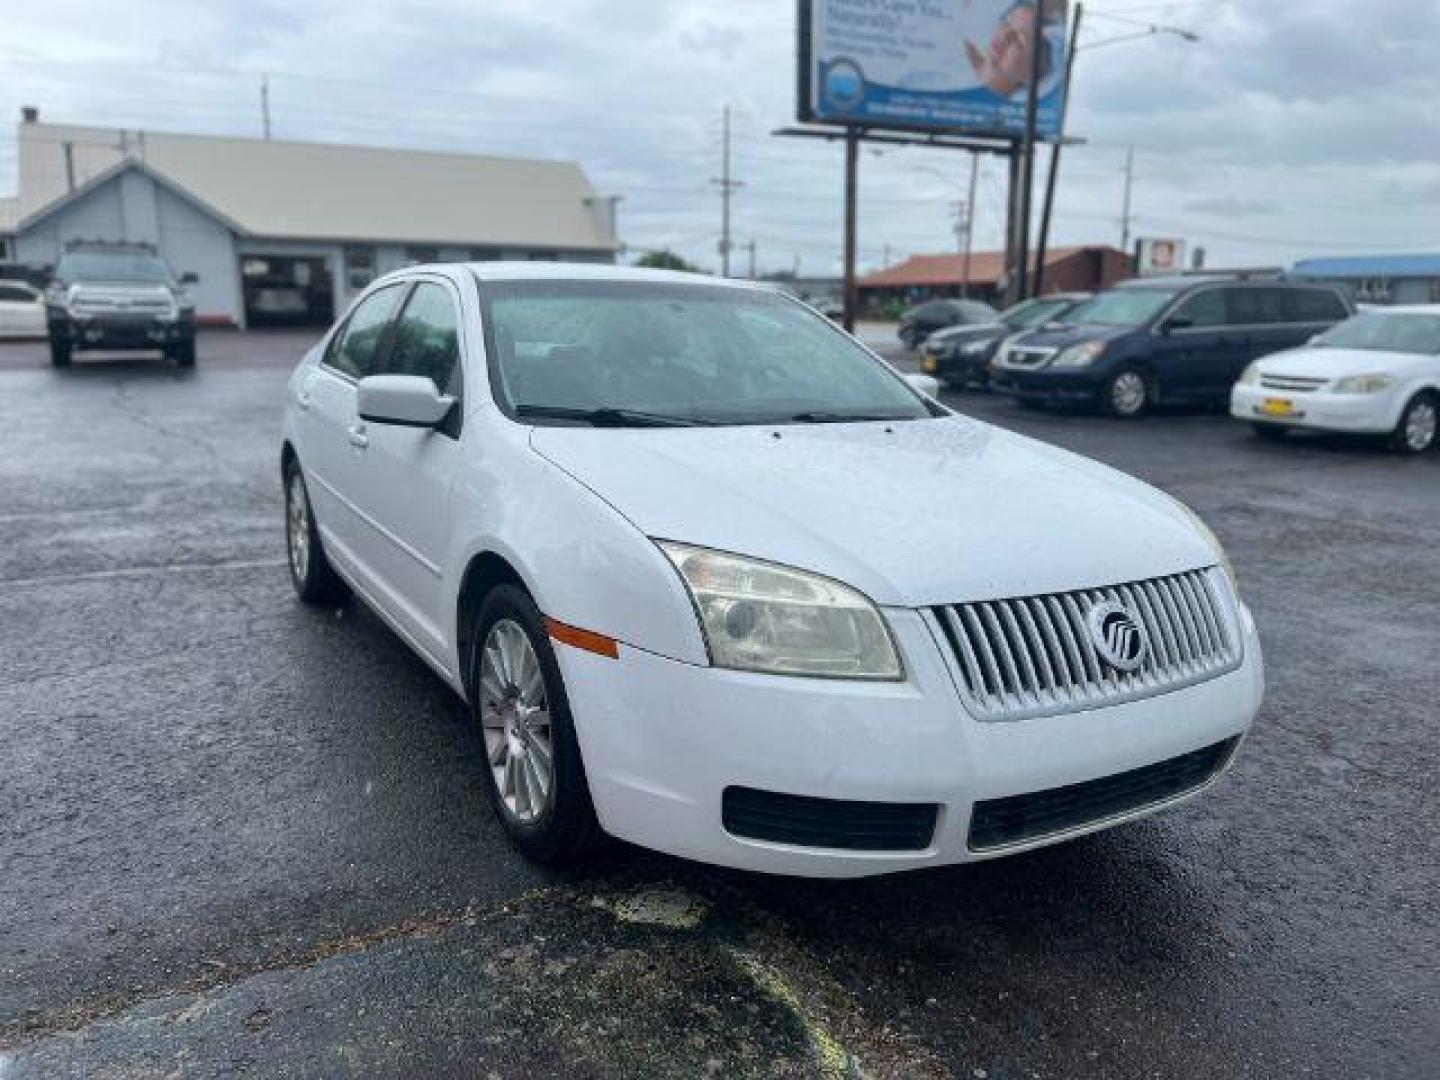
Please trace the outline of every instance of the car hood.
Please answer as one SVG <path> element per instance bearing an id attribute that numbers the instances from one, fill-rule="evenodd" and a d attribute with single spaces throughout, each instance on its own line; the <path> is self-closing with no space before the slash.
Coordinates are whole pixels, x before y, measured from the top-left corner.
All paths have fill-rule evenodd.
<path id="1" fill-rule="evenodd" d="M 910 607 L 1072 590 L 1163 575 L 1214 564 L 1214 554 L 1179 505 L 1161 492 L 1098 463 L 967 418 L 956 416 L 911 422 L 655 429 L 534 428 L 531 447 L 612 505 L 646 535 L 739 553 L 811 570 L 847 582 L 882 604 Z"/>
<path id="2" fill-rule="evenodd" d="M 1390 351 L 1323 347 L 1306 347 L 1273 354 L 1258 361 L 1263 374 L 1332 379 L 1381 372 L 1395 372 L 1428 365 L 1440 368 L 1440 357 Z"/>
<path id="3" fill-rule="evenodd" d="M 1132 333 L 1137 328 L 1099 325 L 1050 324 L 1039 329 L 1023 333 L 1017 343 L 1029 347 L 1062 349 L 1091 341 L 1110 341 Z"/>

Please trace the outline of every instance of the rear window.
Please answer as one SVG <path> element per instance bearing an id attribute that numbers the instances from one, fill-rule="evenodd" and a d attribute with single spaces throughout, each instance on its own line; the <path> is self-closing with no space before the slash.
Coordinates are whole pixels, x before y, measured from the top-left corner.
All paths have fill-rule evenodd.
<path id="1" fill-rule="evenodd" d="M 1344 304 L 1336 293 L 1327 289 L 1296 289 L 1291 294 L 1291 302 L 1294 322 L 1337 322 L 1346 318 L 1349 314 Z"/>
<path id="2" fill-rule="evenodd" d="M 1236 288 L 1229 291 L 1230 324 L 1238 326 L 1248 326 L 1286 323 L 1285 300 L 1288 290 L 1277 288 L 1263 288 Z"/>

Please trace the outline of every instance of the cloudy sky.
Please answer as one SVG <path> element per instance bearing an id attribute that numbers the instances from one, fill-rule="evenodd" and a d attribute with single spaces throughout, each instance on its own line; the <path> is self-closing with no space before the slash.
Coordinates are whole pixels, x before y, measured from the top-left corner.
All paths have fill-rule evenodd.
<path id="1" fill-rule="evenodd" d="M 16 156 L 13 125 L 22 104 L 35 104 L 52 121 L 233 134 L 258 134 L 260 75 L 268 72 L 275 137 L 563 158 L 580 160 L 601 192 L 621 195 L 622 238 L 634 249 L 671 248 L 710 268 L 717 264 L 720 115 L 727 104 L 734 115 L 735 235 L 738 245 L 754 241 L 760 271 L 837 272 L 840 235 L 840 149 L 825 143 L 773 138 L 771 131 L 795 119 L 794 0 L 411 0 L 403 5 L 367 0 L 147 0 L 10 4 L 0 48 L 0 194 L 14 193 Z M 1134 234 L 1182 236 L 1207 249 L 1210 265 L 1279 264 L 1310 255 L 1440 249 L 1440 0 L 1092 0 L 1076 71 L 1071 131 L 1088 142 L 1067 154 L 1055 227 L 1056 243 L 1118 242 L 1126 148 L 1135 152 Z M 867 266 L 955 246 L 953 210 L 969 167 L 964 154 L 908 149 L 866 153 L 861 166 L 861 260 Z M 979 183 L 976 248 L 999 246 L 1003 203 L 1001 162 L 986 161 Z M 1197 44 L 1166 34 L 1106 45 L 1105 41 L 1139 31 L 1138 21 L 1180 26 L 1201 35 Z"/>

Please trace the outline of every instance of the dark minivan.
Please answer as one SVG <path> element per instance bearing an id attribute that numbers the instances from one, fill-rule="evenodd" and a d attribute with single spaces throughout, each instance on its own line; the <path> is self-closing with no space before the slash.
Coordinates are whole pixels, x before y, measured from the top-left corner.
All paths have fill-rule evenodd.
<path id="1" fill-rule="evenodd" d="M 1116 417 L 1138 417 L 1160 402 L 1227 403 L 1233 384 L 1253 359 L 1301 344 L 1353 314 L 1353 306 L 1343 290 L 1330 286 L 1266 278 L 1209 277 L 1139 279 L 1098 295 L 1067 313 L 1064 327 L 1047 326 L 1008 341 L 994 361 L 991 386 L 1028 402 L 1052 401 L 1097 404 Z"/>

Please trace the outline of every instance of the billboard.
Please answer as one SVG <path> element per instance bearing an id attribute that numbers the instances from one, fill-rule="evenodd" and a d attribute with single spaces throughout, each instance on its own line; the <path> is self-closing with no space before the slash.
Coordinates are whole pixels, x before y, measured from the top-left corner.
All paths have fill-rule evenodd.
<path id="1" fill-rule="evenodd" d="M 1165 275 L 1182 273 L 1185 269 L 1185 261 L 1186 245 L 1184 240 L 1179 238 L 1142 238 L 1137 241 L 1137 270 L 1140 275 Z"/>
<path id="2" fill-rule="evenodd" d="M 1035 18 L 1041 19 L 1040 76 L 1037 118 L 1037 137 L 1053 142 L 1059 130 L 1068 21 L 1068 0 L 799 0 L 799 115 L 801 120 L 979 136 L 1017 137 L 1023 134 L 1034 47 Z"/>

